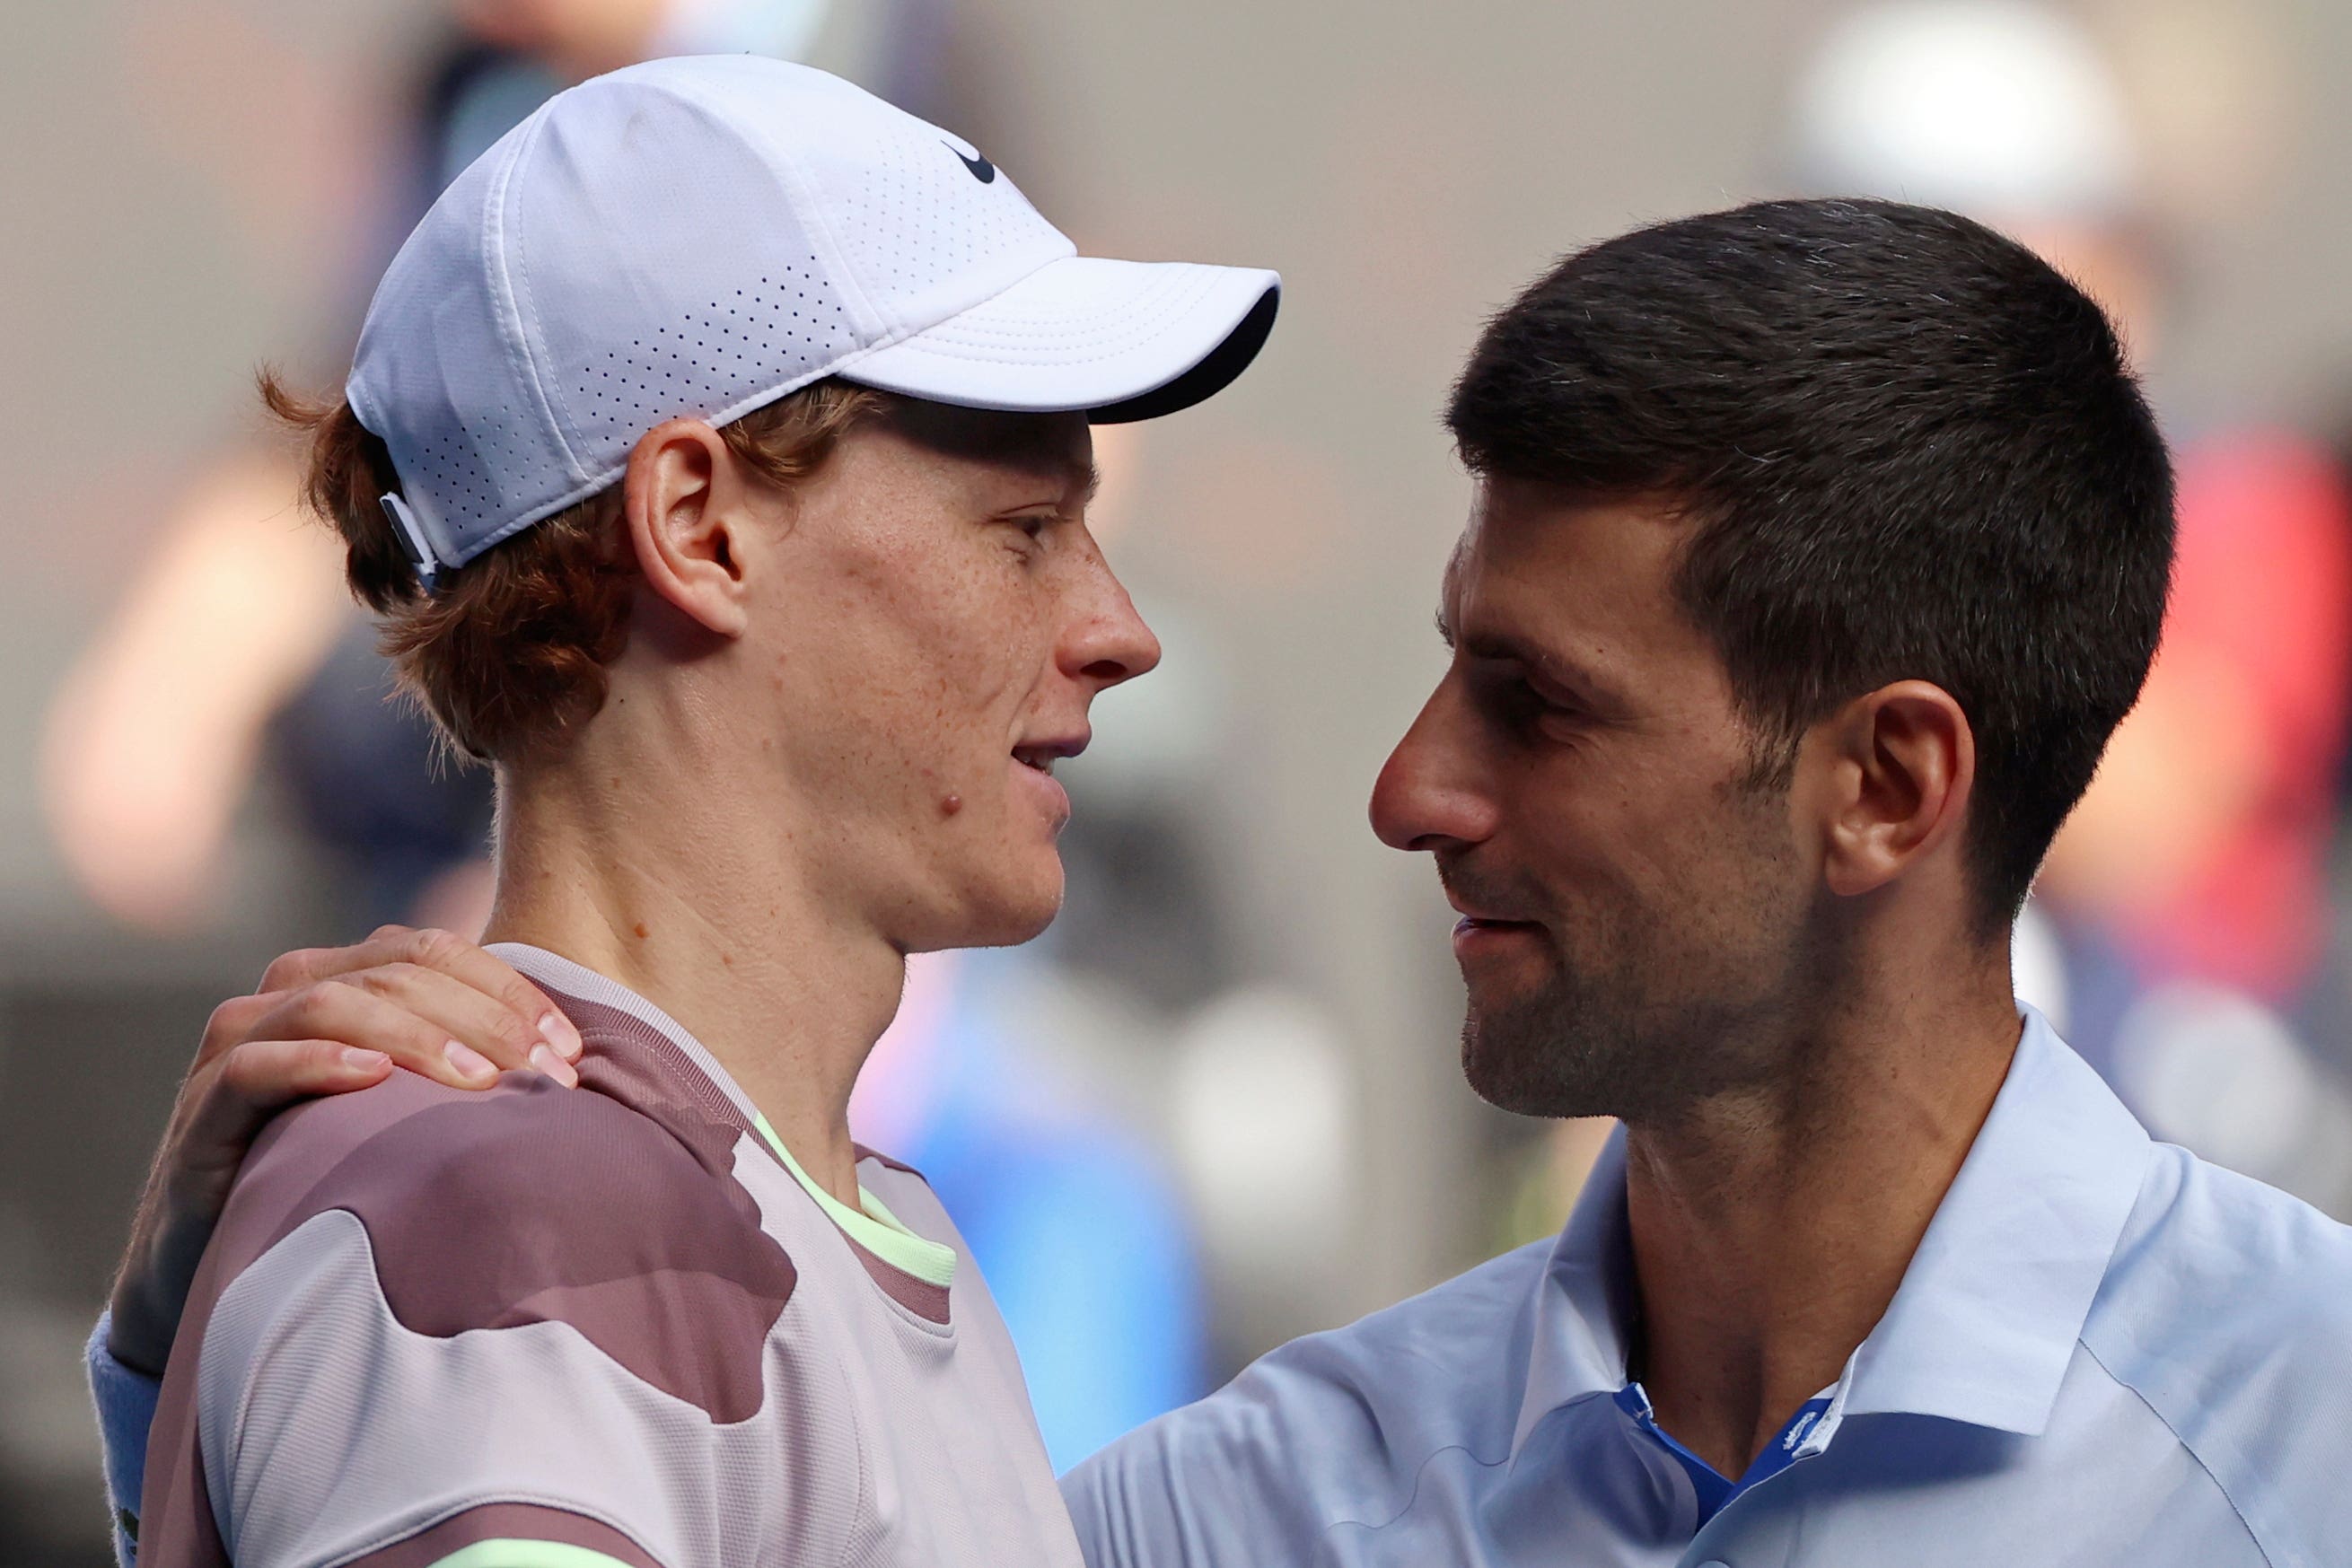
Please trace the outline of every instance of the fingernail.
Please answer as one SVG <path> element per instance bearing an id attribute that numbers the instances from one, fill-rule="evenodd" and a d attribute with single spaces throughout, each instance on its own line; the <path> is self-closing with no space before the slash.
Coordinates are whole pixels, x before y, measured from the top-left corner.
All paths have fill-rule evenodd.
<path id="1" fill-rule="evenodd" d="M 490 1061 L 461 1042 L 452 1040 L 445 1046 L 444 1054 L 452 1068 L 461 1078 L 475 1081 L 494 1077 L 497 1070 Z"/>
<path id="2" fill-rule="evenodd" d="M 530 1054 L 530 1061 L 541 1073 L 568 1088 L 577 1087 L 580 1081 L 576 1071 L 548 1045 L 534 1047 Z"/>
<path id="3" fill-rule="evenodd" d="M 575 1027 L 559 1012 L 549 1012 L 539 1020 L 539 1032 L 558 1055 L 568 1061 L 575 1061 L 583 1053 L 584 1044 Z"/>
<path id="4" fill-rule="evenodd" d="M 372 1071 L 387 1063 L 389 1059 L 385 1053 L 363 1048 L 345 1047 L 341 1054 L 346 1066 L 358 1071 Z"/>

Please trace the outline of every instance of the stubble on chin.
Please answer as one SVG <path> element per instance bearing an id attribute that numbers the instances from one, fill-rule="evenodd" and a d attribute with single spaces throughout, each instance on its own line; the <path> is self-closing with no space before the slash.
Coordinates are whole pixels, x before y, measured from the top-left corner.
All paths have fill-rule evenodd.
<path id="1" fill-rule="evenodd" d="M 1470 1088 L 1489 1103 L 1516 1113 L 1540 1117 L 1624 1116 L 1648 1105 L 1659 1086 L 1655 1079 L 1668 1065 L 1643 1049 L 1626 1020 L 1565 976 L 1557 976 L 1538 990 L 1504 1000 L 1482 1000 L 1473 993 L 1461 1035 L 1462 1064 Z"/>
<path id="2" fill-rule="evenodd" d="M 1483 1100 L 1515 1113 L 1551 1118 L 1611 1115 L 1635 1124 L 1673 1121 L 1705 1101 L 1770 1080 L 1798 999 L 1810 988 L 1801 977 L 1812 968 L 1795 942 L 1769 957 L 1752 952 L 1723 964 L 1654 963 L 1639 974 L 1582 975 L 1562 960 L 1539 985 L 1509 997 L 1481 996 L 1474 986 L 1462 1030 L 1462 1061 L 1466 1080 Z"/>

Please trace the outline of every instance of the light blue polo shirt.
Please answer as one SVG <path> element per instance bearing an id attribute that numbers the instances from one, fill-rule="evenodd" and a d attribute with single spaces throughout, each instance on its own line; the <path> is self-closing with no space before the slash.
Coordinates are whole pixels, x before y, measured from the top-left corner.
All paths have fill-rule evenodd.
<path id="1" fill-rule="evenodd" d="M 1264 1357 L 1217 1395 L 1149 1424 L 1076 1468 L 1063 1483 L 1091 1568 L 1334 1568 L 1345 1564 L 1780 1568 L 1784 1565 L 2302 1568 L 2352 1564 L 2352 1232 L 2290 1197 L 2156 1143 L 2038 1015 L 2026 1009 L 2021 1041 L 1994 1107 L 1880 1322 L 1822 1395 L 1745 1478 L 1717 1477 L 1646 1422 L 1647 1400 L 1625 1377 L 1630 1278 L 1622 1136 L 1612 1140 L 1564 1231 L 1349 1327 L 1297 1341 Z"/>

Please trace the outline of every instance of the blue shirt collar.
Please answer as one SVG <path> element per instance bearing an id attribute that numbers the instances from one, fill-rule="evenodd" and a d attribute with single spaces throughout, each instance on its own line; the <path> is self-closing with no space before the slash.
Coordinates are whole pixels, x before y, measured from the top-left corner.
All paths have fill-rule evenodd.
<path id="1" fill-rule="evenodd" d="M 1900 1411 L 2032 1436 L 2043 1431 L 2083 1325 L 2145 1177 L 2153 1144 L 2135 1118 L 2034 1009 L 2020 1005 L 2024 1025 L 2016 1054 L 1989 1116 L 1924 1237 L 1885 1314 L 1850 1360 L 1835 1400 L 1839 1417 Z M 1527 1383 L 1514 1438 L 1514 1454 L 1549 1412 L 1591 1395 L 1614 1395 L 1623 1386 L 1633 1300 L 1622 1129 L 1609 1139 L 1540 1280 Z"/>

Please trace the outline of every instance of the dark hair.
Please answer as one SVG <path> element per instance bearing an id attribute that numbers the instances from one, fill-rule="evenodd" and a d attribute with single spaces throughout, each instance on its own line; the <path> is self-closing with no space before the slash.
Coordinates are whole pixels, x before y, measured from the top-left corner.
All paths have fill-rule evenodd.
<path id="1" fill-rule="evenodd" d="M 2109 321 L 2082 291 L 2021 245 L 1953 214 L 1876 201 L 1769 202 L 1643 228 L 1568 257 L 1490 321 L 1454 391 L 1446 422 L 1474 472 L 1545 482 L 1598 498 L 1658 496 L 1684 510 L 1693 524 L 1675 583 L 1678 600 L 1719 651 L 1741 710 L 1759 736 L 1759 779 L 1785 779 L 1802 730 L 1848 700 L 1900 678 L 1939 685 L 1968 714 L 1979 758 L 1968 841 L 1984 936 L 2011 920 L 2055 831 L 2087 787 L 2108 737 L 2137 699 L 2158 641 L 2173 550 L 2173 483 L 2165 444 Z"/>

